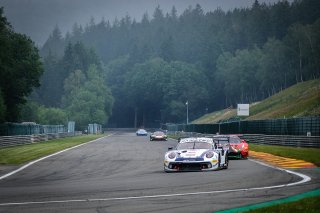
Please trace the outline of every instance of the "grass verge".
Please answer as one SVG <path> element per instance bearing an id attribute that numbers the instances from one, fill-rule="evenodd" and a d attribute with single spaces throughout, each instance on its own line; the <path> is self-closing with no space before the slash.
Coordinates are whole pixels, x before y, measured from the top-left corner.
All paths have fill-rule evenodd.
<path id="1" fill-rule="evenodd" d="M 320 157 L 319 152 L 320 154 L 320 149 L 318 148 L 309 148 L 289 147 L 284 146 L 268 145 L 250 144 L 252 143 L 249 144 L 249 149 L 254 151 L 261 152 L 269 153 L 274 155 L 302 160 L 313 163 L 319 167 L 320 167 Z"/>
<path id="2" fill-rule="evenodd" d="M 273 212 L 282 213 L 301 212 L 315 213 L 319 212 L 320 206 L 320 196 L 315 196 L 317 197 L 306 198 L 293 202 L 266 207 L 254 210 L 247 211 L 245 212 L 252 213 L 275 213 Z"/>
<path id="3" fill-rule="evenodd" d="M 16 165 L 24 163 L 44 156 L 75 146 L 104 136 L 105 135 L 83 135 L 81 136 L 70 137 L 64 138 L 51 140 L 46 142 L 41 142 L 32 144 L 16 146 L 14 147 L 0 148 L 0 165 Z"/>

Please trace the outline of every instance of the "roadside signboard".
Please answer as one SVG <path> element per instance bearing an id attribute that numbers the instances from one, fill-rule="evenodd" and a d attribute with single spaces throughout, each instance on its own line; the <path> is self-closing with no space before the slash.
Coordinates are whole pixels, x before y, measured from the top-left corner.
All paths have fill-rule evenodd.
<path id="1" fill-rule="evenodd" d="M 249 104 L 238 104 L 237 107 L 237 115 L 240 116 L 249 116 Z"/>

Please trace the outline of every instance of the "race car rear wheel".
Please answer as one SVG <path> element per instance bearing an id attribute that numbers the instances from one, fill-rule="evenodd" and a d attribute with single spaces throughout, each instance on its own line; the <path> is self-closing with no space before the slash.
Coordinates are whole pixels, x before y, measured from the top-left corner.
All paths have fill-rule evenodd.
<path id="1" fill-rule="evenodd" d="M 227 155 L 226 153 L 225 166 L 224 164 L 224 169 L 228 169 L 229 160 Z"/>

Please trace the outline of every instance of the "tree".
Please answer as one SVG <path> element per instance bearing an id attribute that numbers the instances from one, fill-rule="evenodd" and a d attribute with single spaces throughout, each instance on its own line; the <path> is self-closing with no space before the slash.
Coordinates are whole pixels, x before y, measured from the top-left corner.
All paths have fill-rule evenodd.
<path id="1" fill-rule="evenodd" d="M 45 72 L 42 75 L 40 80 L 41 86 L 37 89 L 35 91 L 37 95 L 34 99 L 35 100 L 42 105 L 44 105 L 48 107 L 60 107 L 62 89 L 60 85 L 60 83 L 62 80 L 63 76 L 61 76 L 61 72 L 60 61 L 58 57 L 49 51 L 48 55 L 43 59 L 43 64 Z"/>
<path id="2" fill-rule="evenodd" d="M 1 123 L 5 122 L 6 118 L 6 106 L 4 102 L 3 97 L 1 90 L 0 88 L 0 123 Z"/>
<path id="3" fill-rule="evenodd" d="M 70 87 L 70 94 L 68 97 L 66 109 L 68 113 L 69 119 L 75 121 L 78 127 L 82 128 L 86 127 L 89 123 L 93 123 L 106 124 L 110 116 L 113 105 L 113 98 L 109 89 L 104 83 L 102 76 L 99 73 L 96 65 L 93 64 L 89 66 L 87 73 L 87 78 L 85 82 L 80 87 L 75 86 Z M 68 85 L 64 86 L 68 89 Z M 69 82 L 66 80 L 66 84 Z"/>
<path id="4" fill-rule="evenodd" d="M 219 57 L 217 64 L 217 69 L 216 79 L 224 83 L 221 86 L 225 95 L 225 106 L 235 105 L 240 102 L 245 103 L 250 103 L 258 99 L 259 82 L 256 77 L 256 73 L 259 66 L 259 61 L 261 54 L 259 49 L 255 49 L 250 51 L 246 50 L 237 51 L 234 55 L 230 53 L 225 53 Z"/>
<path id="5" fill-rule="evenodd" d="M 185 104 L 187 100 L 189 104 L 189 116 L 191 119 L 196 117 L 201 114 L 208 103 L 209 97 L 207 88 L 210 86 L 208 79 L 205 77 L 204 72 L 200 67 L 194 65 L 179 61 L 174 61 L 169 64 L 168 68 L 170 73 L 169 76 L 169 80 L 165 84 L 163 88 L 164 99 L 163 106 L 164 113 L 163 114 L 163 122 L 181 122 L 185 121 L 185 116 L 186 108 Z"/>
<path id="6" fill-rule="evenodd" d="M 294 74 L 292 71 L 287 55 L 288 48 L 282 41 L 274 39 L 269 39 L 267 43 L 263 47 L 261 50 L 261 57 L 259 63 L 259 67 L 257 71 L 256 77 L 260 83 L 260 90 L 262 94 L 261 98 L 265 98 L 272 95 L 277 92 L 291 85 L 294 81 Z"/>
<path id="7" fill-rule="evenodd" d="M 40 59 L 38 51 L 31 39 L 25 35 L 19 34 L 14 32 L 4 16 L 3 15 L 3 8 L 0 8 L 0 84 L 0 88 L 2 92 L 2 97 L 6 110 L 5 121 L 16 121 L 19 116 L 19 105 L 26 103 L 26 98 L 32 91 L 34 87 L 40 86 L 39 79 L 43 72 L 43 68 Z"/>
<path id="8" fill-rule="evenodd" d="M 86 81 L 86 77 L 82 71 L 80 70 L 75 70 L 74 72 L 70 73 L 69 77 L 64 80 L 64 95 L 62 99 L 62 106 L 65 107 L 69 105 L 71 100 L 72 100 L 72 95 L 78 92 L 83 86 L 83 85 Z"/>
<path id="9" fill-rule="evenodd" d="M 105 84 L 109 86 L 115 101 L 113 107 L 112 111 L 112 115 L 109 121 L 109 125 L 112 126 L 131 127 L 134 122 L 132 114 L 133 110 L 132 106 L 128 103 L 127 92 L 125 88 L 126 75 L 131 71 L 132 64 L 131 60 L 132 60 L 131 56 L 126 55 L 113 60 L 109 62 L 105 69 L 105 74 L 104 76 Z"/>
<path id="10" fill-rule="evenodd" d="M 39 110 L 39 118 L 38 123 L 46 125 L 66 125 L 68 120 L 68 118 L 67 114 L 63 109 L 57 108 L 50 108 L 40 107 Z"/>
<path id="11" fill-rule="evenodd" d="M 21 116 L 19 120 L 19 121 L 24 122 L 35 122 L 44 125 L 64 125 L 66 124 L 68 119 L 67 114 L 63 109 L 50 107 L 51 108 L 47 108 L 44 106 L 40 105 L 36 102 L 29 100 L 28 102 L 21 107 Z"/>
<path id="12" fill-rule="evenodd" d="M 208 99 L 208 95 L 207 88 L 209 83 L 205 77 L 206 76 L 199 74 L 203 72 L 200 68 L 193 65 L 177 61 L 169 63 L 160 58 L 154 58 L 142 64 L 137 64 L 133 67 L 132 71 L 128 73 L 125 84 L 125 87 L 128 95 L 127 98 L 129 104 L 136 108 L 135 112 L 138 119 L 137 124 L 140 124 L 144 126 L 154 124 L 155 120 L 163 122 L 180 122 L 184 120 L 185 108 L 185 102 L 188 100 L 190 104 L 190 117 L 196 117 L 199 111 L 203 112 L 204 107 L 207 103 Z"/>
<path id="13" fill-rule="evenodd" d="M 284 42 L 288 48 L 287 55 L 289 56 L 288 60 L 291 66 L 291 69 L 295 71 L 296 82 L 301 82 L 310 79 L 319 78 L 320 74 L 319 68 L 320 62 L 319 63 L 320 50 L 319 46 L 320 42 L 320 36 L 319 32 L 320 20 L 319 18 L 315 23 L 311 25 L 307 25 L 295 24 L 290 27 L 286 36 L 284 39 Z"/>
<path id="14" fill-rule="evenodd" d="M 102 73 L 102 66 L 99 58 L 96 54 L 94 50 L 86 48 L 82 42 L 76 42 L 75 44 L 69 43 L 65 49 L 63 57 L 60 59 L 55 55 L 50 53 L 44 60 L 45 72 L 41 80 L 42 85 L 37 92 L 40 97 L 38 101 L 42 104 L 49 107 L 60 107 L 62 102 L 62 97 L 64 94 L 64 81 L 76 70 L 87 71 L 91 64 L 96 64 L 98 69 L 99 73 Z M 86 72 L 82 74 L 87 75 Z"/>
<path id="15" fill-rule="evenodd" d="M 62 34 L 59 27 L 56 25 L 49 37 L 41 49 L 41 53 L 42 57 L 45 57 L 49 55 L 54 55 L 60 58 L 63 56 L 63 52 L 65 44 L 65 40 L 63 39 Z"/>
<path id="16" fill-rule="evenodd" d="M 169 78 L 167 63 L 160 58 L 154 58 L 142 64 L 137 64 L 133 67 L 131 72 L 126 75 L 125 88 L 127 92 L 127 96 L 126 97 L 128 101 L 127 104 L 129 103 L 133 106 L 135 115 L 133 116 L 138 117 L 137 112 L 141 115 L 138 122 L 134 122 L 139 125 L 146 126 L 147 122 L 151 123 L 155 120 L 160 120 L 161 116 L 160 110 L 164 95 L 163 90 L 164 87 Z M 149 118 L 152 117 L 153 119 Z"/>
<path id="17" fill-rule="evenodd" d="M 153 21 L 156 22 L 160 23 L 162 24 L 164 20 L 164 17 L 162 9 L 161 11 L 159 4 L 155 9 L 154 13 L 153 14 L 153 19 L 154 17 Z"/>
<path id="18" fill-rule="evenodd" d="M 172 36 L 170 36 L 165 40 L 163 41 L 160 47 L 160 57 L 164 59 L 164 60 L 169 62 L 174 60 L 175 58 L 174 44 Z"/>
<path id="19" fill-rule="evenodd" d="M 40 109 L 40 105 L 36 102 L 29 100 L 28 101 L 28 102 L 21 107 L 21 117 L 20 115 L 19 121 L 24 122 L 33 122 L 40 123 L 39 115 Z"/>

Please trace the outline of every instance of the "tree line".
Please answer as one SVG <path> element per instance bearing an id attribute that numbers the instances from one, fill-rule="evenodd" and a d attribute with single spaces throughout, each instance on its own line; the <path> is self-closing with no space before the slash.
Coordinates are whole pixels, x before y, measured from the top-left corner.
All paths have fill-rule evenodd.
<path id="1" fill-rule="evenodd" d="M 226 107 L 235 107 L 237 103 L 250 103 L 261 100 L 296 83 L 310 79 L 319 78 L 320 35 L 319 31 L 320 15 L 320 2 L 315 0 L 299 0 L 292 3 L 281 1 L 272 5 L 262 4 L 257 1 L 249 8 L 236 9 L 225 12 L 218 8 L 214 11 L 205 13 L 200 5 L 188 8 L 179 15 L 174 6 L 169 13 L 164 14 L 160 7 L 155 8 L 153 15 L 144 14 L 140 22 L 135 21 L 128 15 L 113 22 L 102 20 L 98 23 L 92 18 L 86 26 L 74 24 L 72 32 L 63 37 L 57 25 L 41 51 L 42 56 L 52 54 L 59 58 L 64 58 L 63 49 L 70 44 L 80 42 L 87 47 L 92 47 L 100 58 L 103 64 L 104 81 L 106 86 L 110 88 L 114 101 L 112 114 L 109 120 L 109 125 L 118 126 L 125 126 L 140 125 L 151 126 L 167 122 L 186 122 L 186 101 L 189 103 L 190 118 L 192 119 L 205 113 Z M 60 103 L 58 98 L 54 103 Z M 50 102 L 44 102 L 45 106 Z M 65 92 L 61 91 L 60 96 Z"/>
<path id="2" fill-rule="evenodd" d="M 40 51 L 43 61 L 45 71 L 41 79 L 41 87 L 32 94 L 31 100 L 35 101 L 42 111 L 49 109 L 58 109 L 65 113 L 68 120 L 77 118 L 84 125 L 88 120 L 119 127 L 146 126 L 156 126 L 160 123 L 175 122 L 186 122 L 186 101 L 189 103 L 189 114 L 191 120 L 205 113 L 226 107 L 234 106 L 238 103 L 249 103 L 261 100 L 279 91 L 299 82 L 320 77 L 319 68 L 320 44 L 320 2 L 316 0 L 297 0 L 292 3 L 280 1 L 272 5 L 256 2 L 249 8 L 243 8 L 225 12 L 220 9 L 205 13 L 199 5 L 188 8 L 179 15 L 174 6 L 170 12 L 164 14 L 160 7 L 155 8 L 153 15 L 144 14 L 139 23 L 128 15 L 120 19 L 115 19 L 112 23 L 103 19 L 98 23 L 92 18 L 86 26 L 74 24 L 72 31 L 63 36 L 57 25 Z"/>
<path id="3" fill-rule="evenodd" d="M 23 107 L 22 120 L 34 120 L 43 124 L 50 124 L 65 123 L 68 121 L 75 121 L 78 130 L 82 130 L 86 128 L 88 124 L 93 123 L 106 124 L 111 113 L 113 106 L 114 99 L 109 88 L 104 81 L 104 75 L 102 65 L 99 58 L 92 49 L 88 49 L 79 41 L 74 44 L 69 43 L 66 47 L 62 58 L 58 58 L 51 54 L 44 58 L 44 69 L 46 70 L 41 80 L 42 86 L 32 94 L 30 102 Z"/>

